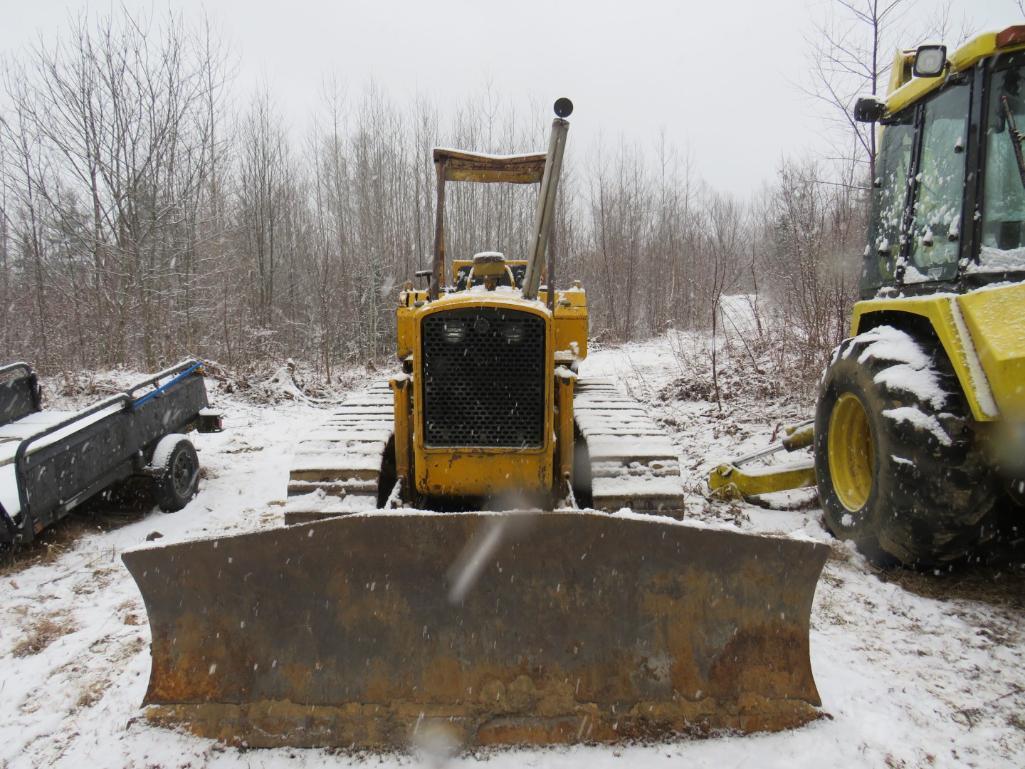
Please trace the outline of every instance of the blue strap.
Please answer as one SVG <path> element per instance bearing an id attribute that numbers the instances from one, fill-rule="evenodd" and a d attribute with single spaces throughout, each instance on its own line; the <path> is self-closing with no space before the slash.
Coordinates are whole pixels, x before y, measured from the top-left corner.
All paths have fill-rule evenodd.
<path id="1" fill-rule="evenodd" d="M 134 408 L 140 406 L 149 400 L 156 397 L 171 387 L 191 374 L 203 365 L 202 361 L 198 361 L 161 386 L 133 401 L 132 406 Z"/>

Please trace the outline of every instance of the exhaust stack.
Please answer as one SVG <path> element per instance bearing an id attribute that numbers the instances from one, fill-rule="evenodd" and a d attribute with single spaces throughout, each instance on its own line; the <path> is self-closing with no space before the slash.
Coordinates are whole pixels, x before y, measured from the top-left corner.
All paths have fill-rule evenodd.
<path id="1" fill-rule="evenodd" d="M 540 186 L 534 231 L 534 238 L 523 284 L 522 294 L 525 299 L 535 299 L 537 295 L 553 218 L 560 174 L 569 126 L 569 122 L 565 119 L 572 113 L 573 107 L 572 102 L 564 97 L 556 101 L 554 107 L 557 117 L 553 120 L 543 177 Z"/>

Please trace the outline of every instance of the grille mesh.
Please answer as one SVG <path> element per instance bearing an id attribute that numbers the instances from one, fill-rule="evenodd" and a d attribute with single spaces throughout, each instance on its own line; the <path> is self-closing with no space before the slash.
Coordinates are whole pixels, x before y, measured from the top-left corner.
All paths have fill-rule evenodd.
<path id="1" fill-rule="evenodd" d="M 422 321 L 422 348 L 425 445 L 441 447 L 539 447 L 543 444 L 545 379 L 545 324 L 543 318 L 529 313 L 498 308 L 471 308 L 431 314 Z"/>

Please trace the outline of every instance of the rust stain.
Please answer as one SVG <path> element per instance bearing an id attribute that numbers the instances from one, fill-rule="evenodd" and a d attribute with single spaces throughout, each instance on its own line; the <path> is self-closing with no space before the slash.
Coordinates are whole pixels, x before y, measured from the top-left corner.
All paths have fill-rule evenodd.
<path id="1" fill-rule="evenodd" d="M 335 518 L 311 525 L 125 554 L 125 559 L 144 596 L 153 631 L 153 658 L 147 715 L 157 723 L 182 725 L 200 735 L 236 744 L 406 747 L 417 724 L 437 720 L 467 745 L 602 742 L 703 733 L 719 729 L 757 731 L 789 728 L 817 718 L 819 701 L 807 653 L 811 599 L 827 550 L 825 546 L 586 513 L 541 514 L 529 532 L 499 550 L 464 601 L 455 606 L 446 599 L 446 571 L 483 519 L 477 514 Z"/>

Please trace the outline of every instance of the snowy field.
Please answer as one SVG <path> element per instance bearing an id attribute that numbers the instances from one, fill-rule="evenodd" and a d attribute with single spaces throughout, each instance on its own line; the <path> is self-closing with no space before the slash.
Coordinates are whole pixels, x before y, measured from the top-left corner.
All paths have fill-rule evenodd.
<path id="1" fill-rule="evenodd" d="M 730 736 L 643 746 L 503 750 L 453 758 L 450 766 L 529 767 L 1018 767 L 1025 764 L 1025 578 L 1021 552 L 995 564 L 947 574 L 880 573 L 824 531 L 812 492 L 794 492 L 783 500 L 787 512 L 744 504 L 709 502 L 701 480 L 716 461 L 764 446 L 778 427 L 809 416 L 811 396 L 726 368 L 721 376 L 722 410 L 706 386 L 686 375 L 692 365 L 707 369 L 707 348 L 701 340 L 674 334 L 651 342 L 597 351 L 585 364 L 583 373 L 615 375 L 624 389 L 647 405 L 676 441 L 685 478 L 688 514 L 709 524 L 762 532 L 796 533 L 832 544 L 832 554 L 818 586 L 812 617 L 811 656 L 825 717 L 799 730 L 774 735 Z M 425 760 L 415 756 L 353 755 L 316 750 L 238 750 L 148 725 L 138 717 L 149 673 L 149 633 L 141 600 L 119 556 L 159 531 L 163 542 L 279 525 L 292 442 L 323 420 L 325 405 L 293 400 L 264 405 L 222 392 L 212 380 L 208 385 L 214 405 L 227 413 L 225 433 L 194 436 L 205 471 L 199 495 L 180 513 L 101 511 L 69 517 L 47 536 L 49 547 L 37 547 L 0 571 L 0 705 L 0 767 L 210 767 L 420 766 Z"/>

